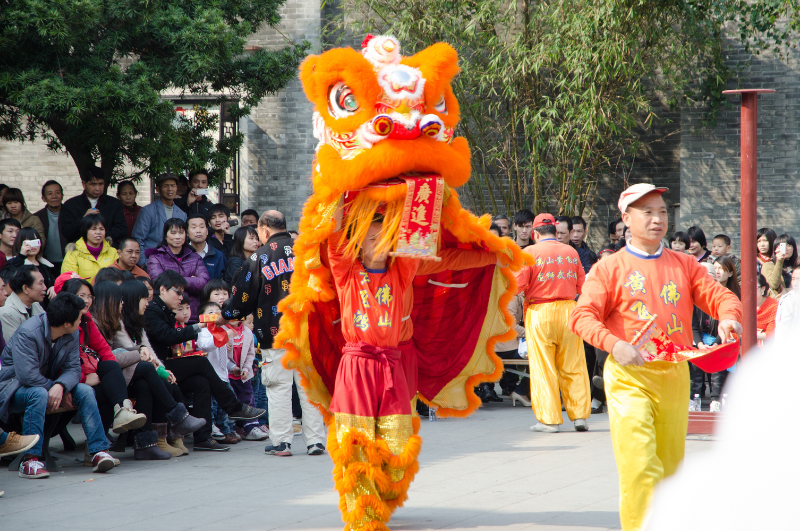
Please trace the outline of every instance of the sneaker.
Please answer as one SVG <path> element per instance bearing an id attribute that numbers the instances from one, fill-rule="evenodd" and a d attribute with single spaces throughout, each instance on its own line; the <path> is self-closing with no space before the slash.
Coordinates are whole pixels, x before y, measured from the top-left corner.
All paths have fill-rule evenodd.
<path id="1" fill-rule="evenodd" d="M 28 450 L 32 447 L 39 441 L 40 437 L 39 435 L 21 435 L 15 432 L 9 432 L 5 443 L 0 446 L 0 457 L 19 454 Z"/>
<path id="2" fill-rule="evenodd" d="M 94 467 L 93 461 L 93 457 L 88 451 L 88 449 L 85 449 L 83 461 L 83 465 L 87 467 Z M 121 466 L 121 461 L 117 458 L 110 456 L 114 462 L 114 467 Z"/>
<path id="3" fill-rule="evenodd" d="M 324 453 L 325 449 L 323 445 L 320 443 L 316 443 L 318 444 L 314 444 L 307 447 L 307 454 L 312 456 L 316 455 L 320 455 Z"/>
<path id="4" fill-rule="evenodd" d="M 264 432 L 257 426 L 250 430 L 244 438 L 244 439 L 250 441 L 262 441 L 268 439 L 268 433 Z"/>
<path id="5" fill-rule="evenodd" d="M 583 432 L 588 431 L 588 425 L 586 419 L 576 419 L 574 422 L 574 427 L 576 431 Z"/>
<path id="6" fill-rule="evenodd" d="M 291 456 L 291 444 L 284 442 L 277 446 L 267 445 L 265 449 L 265 453 L 269 455 L 282 456 Z"/>
<path id="7" fill-rule="evenodd" d="M 602 390 L 604 389 L 604 381 L 602 377 L 598 375 L 594 375 L 591 381 L 595 388 Z"/>
<path id="8" fill-rule="evenodd" d="M 229 451 L 231 447 L 222 444 L 212 439 L 210 439 L 204 442 L 195 442 L 193 449 L 195 451 L 213 451 L 220 452 Z"/>
<path id="9" fill-rule="evenodd" d="M 295 425 L 302 425 L 302 420 L 299 418 L 293 418 L 293 420 L 292 424 Z"/>
<path id="10" fill-rule="evenodd" d="M 225 436 L 219 429 L 216 425 L 212 424 L 212 438 L 216 440 L 221 440 L 225 438 Z"/>
<path id="11" fill-rule="evenodd" d="M 257 419 L 261 417 L 268 412 L 264 409 L 251 407 L 251 406 L 242 404 L 241 409 L 228 414 L 228 417 L 233 420 L 250 420 Z"/>
<path id="12" fill-rule="evenodd" d="M 538 423 L 535 425 L 530 427 L 530 430 L 536 432 L 555 433 L 559 432 L 559 425 L 551 424 Z"/>
<path id="13" fill-rule="evenodd" d="M 268 434 L 269 432 L 269 427 L 266 425 L 261 424 L 263 425 L 259 425 L 259 429 L 263 432 Z"/>
<path id="14" fill-rule="evenodd" d="M 109 471 L 115 467 L 115 459 L 105 451 L 101 451 L 94 454 L 92 458 L 92 471 L 101 473 Z"/>
<path id="15" fill-rule="evenodd" d="M 48 478 L 51 474 L 44 468 L 44 464 L 37 458 L 30 458 L 21 462 L 19 469 L 19 477 L 31 479 Z"/>
<path id="16" fill-rule="evenodd" d="M 243 440 L 246 435 L 246 433 L 243 427 L 237 425 L 237 426 L 234 427 L 234 431 L 237 436 L 239 436 L 240 441 L 242 438 Z"/>
<path id="17" fill-rule="evenodd" d="M 710 412 L 720 412 L 721 410 L 721 402 L 714 400 L 712 400 L 710 404 Z"/>
<path id="18" fill-rule="evenodd" d="M 594 414 L 602 413 L 603 411 L 603 403 L 597 399 L 593 399 L 591 403 L 591 413 Z"/>
<path id="19" fill-rule="evenodd" d="M 118 404 L 114 406 L 114 414 L 112 431 L 117 434 L 121 434 L 128 431 L 139 429 L 146 423 L 147 419 L 145 415 L 137 413 L 133 408 L 132 402 L 129 399 L 125 399 L 121 408 Z"/>

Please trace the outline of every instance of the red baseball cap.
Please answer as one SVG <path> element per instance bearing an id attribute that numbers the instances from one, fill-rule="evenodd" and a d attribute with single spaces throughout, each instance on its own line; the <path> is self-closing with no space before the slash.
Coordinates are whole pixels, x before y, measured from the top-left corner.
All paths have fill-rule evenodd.
<path id="1" fill-rule="evenodd" d="M 670 189 L 663 187 L 655 187 L 654 185 L 645 183 L 639 183 L 631 186 L 621 193 L 618 204 L 620 211 L 624 212 L 630 204 L 652 192 L 657 192 L 658 194 L 662 194 Z"/>
<path id="2" fill-rule="evenodd" d="M 57 277 L 54 283 L 54 289 L 57 294 L 62 290 L 64 283 L 71 279 L 82 278 L 75 272 L 70 271 L 63 273 Z"/>
<path id="3" fill-rule="evenodd" d="M 555 220 L 554 216 L 548 213 L 541 213 L 535 217 L 533 224 L 533 229 L 546 225 L 555 225 Z"/>

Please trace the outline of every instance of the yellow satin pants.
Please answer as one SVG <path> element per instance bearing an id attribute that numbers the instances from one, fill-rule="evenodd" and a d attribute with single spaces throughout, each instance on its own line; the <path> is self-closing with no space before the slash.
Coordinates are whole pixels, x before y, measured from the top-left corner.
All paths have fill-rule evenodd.
<path id="1" fill-rule="evenodd" d="M 688 420 L 689 388 L 690 384 L 688 363 L 651 362 L 641 366 L 620 366 L 611 354 L 607 359 L 604 368 L 604 379 L 612 440 L 619 474 L 620 518 L 623 530 L 639 530 L 642 526 L 654 488 L 660 480 L 674 473 L 684 457 Z"/>
<path id="2" fill-rule="evenodd" d="M 570 420 L 589 418 L 591 410 L 590 388 L 583 342 L 568 326 L 570 313 L 577 304 L 571 299 L 530 305 L 526 313 L 525 326 L 530 372 L 532 408 L 538 421 L 546 424 L 559 425 L 563 422 L 561 406 L 562 398 Z"/>

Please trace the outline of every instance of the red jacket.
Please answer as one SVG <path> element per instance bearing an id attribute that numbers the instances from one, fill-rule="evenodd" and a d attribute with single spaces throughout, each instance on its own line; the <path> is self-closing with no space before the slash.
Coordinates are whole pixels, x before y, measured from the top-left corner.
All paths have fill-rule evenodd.
<path id="1" fill-rule="evenodd" d="M 92 319 L 91 314 L 87 312 L 82 320 L 81 326 L 79 328 L 79 337 L 81 368 L 81 383 L 85 383 L 87 375 L 96 373 L 98 361 L 117 361 L 108 343 Z M 85 336 L 85 329 L 88 329 L 89 336 L 87 344 Z"/>

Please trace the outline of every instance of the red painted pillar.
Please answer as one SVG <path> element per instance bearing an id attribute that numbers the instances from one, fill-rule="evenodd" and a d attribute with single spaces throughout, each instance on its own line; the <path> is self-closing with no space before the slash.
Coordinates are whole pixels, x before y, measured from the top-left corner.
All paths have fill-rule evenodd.
<path id="1" fill-rule="evenodd" d="M 723 90 L 723 94 L 741 94 L 741 128 L 740 132 L 741 152 L 741 270 L 742 279 L 741 288 L 744 312 L 743 321 L 742 352 L 745 353 L 756 345 L 756 329 L 757 297 L 756 270 L 757 192 L 757 100 L 759 93 L 775 93 L 770 89 Z"/>

